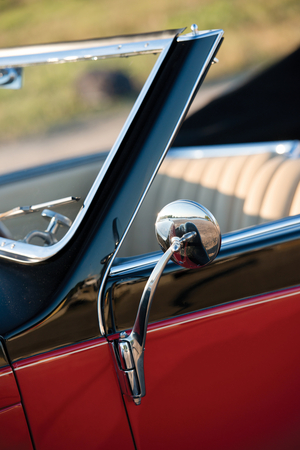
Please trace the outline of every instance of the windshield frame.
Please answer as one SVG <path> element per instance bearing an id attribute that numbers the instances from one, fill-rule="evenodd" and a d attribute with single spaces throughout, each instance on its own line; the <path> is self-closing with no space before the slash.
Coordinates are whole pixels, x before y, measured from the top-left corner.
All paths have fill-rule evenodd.
<path id="1" fill-rule="evenodd" d="M 168 53 L 173 42 L 184 29 L 178 29 L 158 33 L 103 39 L 98 40 L 99 45 L 94 47 L 95 53 L 91 53 L 90 41 L 81 41 L 81 48 L 75 50 L 70 43 L 54 44 L 52 53 L 46 44 L 39 46 L 20 47 L 13 49 L 0 49 L 0 68 L 25 67 L 38 64 L 77 61 L 84 59 L 93 59 L 97 53 L 97 58 L 121 57 L 149 53 L 160 53 L 158 58 L 130 113 L 116 141 L 108 155 L 70 229 L 60 241 L 50 246 L 43 247 L 9 239 L 0 239 L 0 258 L 10 259 L 18 262 L 30 264 L 44 261 L 53 256 L 63 249 L 73 236 L 81 223 L 95 196 L 114 158 L 118 152 L 121 143 L 139 111 L 140 106 L 148 93 L 152 82 L 160 69 Z M 201 32 L 196 35 L 190 34 L 179 37 L 178 40 L 190 40 L 209 35 L 218 35 L 216 47 L 223 37 L 223 30 L 211 30 L 205 32 Z M 215 48 L 215 46 L 201 71 L 199 78 L 206 71 Z M 17 51 L 23 54 L 16 56 Z M 55 58 L 63 58 L 60 62 Z M 190 103 L 190 100 L 186 106 L 186 111 Z M 40 52 L 42 47 L 46 52 Z M 191 92 L 191 99 L 195 93 Z M 166 148 L 163 156 L 168 152 Z M 85 46 L 88 45 L 88 54 Z M 62 46 L 71 47 L 67 49 Z"/>

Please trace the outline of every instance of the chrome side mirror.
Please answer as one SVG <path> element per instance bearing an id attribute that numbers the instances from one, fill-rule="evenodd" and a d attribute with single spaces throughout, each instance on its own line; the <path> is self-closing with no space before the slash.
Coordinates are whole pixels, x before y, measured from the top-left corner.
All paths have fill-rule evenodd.
<path id="1" fill-rule="evenodd" d="M 130 395 L 138 406 L 141 402 L 141 398 L 145 395 L 144 364 L 144 352 L 149 313 L 154 294 L 160 278 L 167 263 L 171 259 L 183 267 L 193 269 L 202 267 L 213 261 L 218 254 L 221 244 L 221 237 L 219 225 L 213 215 L 203 206 L 188 200 L 179 200 L 166 205 L 158 215 L 155 226 L 157 239 L 161 248 L 165 252 L 154 268 L 149 278 L 142 295 L 134 325 L 131 334 L 120 333 L 120 338 L 115 349 L 120 371 L 120 381 L 123 393 Z"/>
<path id="2" fill-rule="evenodd" d="M 172 256 L 172 260 L 183 267 L 192 269 L 202 267 L 208 264 L 215 259 L 219 251 L 221 243 L 221 237 L 219 225 L 213 215 L 203 206 L 193 201 L 187 200 L 177 200 L 164 207 L 158 215 L 155 226 L 156 236 L 159 244 L 165 253 L 175 240 L 176 242 L 176 238 L 180 239 L 188 233 L 193 233 L 193 236 L 186 240 L 185 244 L 180 246 L 180 249 L 174 252 Z"/>

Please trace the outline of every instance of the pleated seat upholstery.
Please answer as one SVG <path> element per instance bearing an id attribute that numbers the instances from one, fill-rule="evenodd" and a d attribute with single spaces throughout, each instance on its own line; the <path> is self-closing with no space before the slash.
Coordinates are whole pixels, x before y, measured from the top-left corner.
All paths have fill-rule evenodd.
<path id="1" fill-rule="evenodd" d="M 132 256 L 158 250 L 154 229 L 155 220 L 159 211 L 167 204 L 178 199 L 190 199 L 202 204 L 214 214 L 220 226 L 222 234 L 228 232 L 293 215 L 300 214 L 300 160 L 270 152 L 250 155 L 215 157 L 195 159 L 181 159 L 168 157 L 162 165 L 136 217 L 119 253 L 119 256 Z M 55 209 L 74 220 L 103 162 L 87 164 L 82 167 L 67 168 L 54 174 L 41 175 L 31 179 L 11 183 L 1 186 L 2 198 L 1 213 L 17 206 L 44 202 L 72 195 L 82 197 L 80 202 Z M 5 223 L 15 239 L 22 239 L 26 234 L 34 229 L 45 229 L 46 220 L 38 213 L 9 219 Z M 67 229 L 60 229 L 58 238 L 61 238 Z"/>
<path id="2" fill-rule="evenodd" d="M 270 153 L 224 157 L 193 159 L 183 159 L 169 158 L 163 163 L 123 244 L 119 256 L 131 256 L 154 251 L 159 248 L 154 234 L 154 225 L 157 214 L 166 204 L 178 199 L 190 199 L 202 204 L 214 214 L 220 226 L 222 234 L 268 221 L 276 220 L 286 216 L 300 214 L 300 160 Z"/>

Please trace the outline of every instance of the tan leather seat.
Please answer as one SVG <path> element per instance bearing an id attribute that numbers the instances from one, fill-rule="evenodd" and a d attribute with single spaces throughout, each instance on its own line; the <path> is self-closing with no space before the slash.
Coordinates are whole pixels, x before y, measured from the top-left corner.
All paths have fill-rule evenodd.
<path id="1" fill-rule="evenodd" d="M 262 154 L 196 159 L 192 160 L 167 158 L 161 167 L 122 246 L 119 256 L 131 256 L 158 250 L 158 246 L 154 233 L 154 225 L 157 214 L 163 206 L 172 201 L 182 198 L 187 198 L 201 203 L 213 213 L 217 220 L 223 233 L 262 223 L 267 221 L 279 219 L 288 215 L 300 214 L 300 160 L 280 156 L 273 153 L 262 153 Z"/>
<path id="2" fill-rule="evenodd" d="M 272 153 L 263 153 L 254 155 L 193 159 L 185 159 L 167 158 L 162 165 L 122 246 L 119 256 L 132 256 L 158 250 L 154 229 L 154 225 L 158 212 L 168 203 L 181 198 L 190 199 L 202 204 L 212 212 L 219 223 L 222 234 L 231 231 L 292 215 L 300 214 L 300 159 L 294 159 Z M 6 211 L 16 206 L 43 202 L 72 195 L 82 197 L 79 203 L 66 205 L 61 212 L 73 220 L 75 217 L 101 166 L 100 164 L 91 164 L 41 176 L 7 185 L 1 187 L 2 198 L 1 211 Z M 39 214 L 25 216 L 22 220 L 18 217 L 9 219 L 6 224 L 16 239 L 20 239 L 33 229 L 44 229 L 47 222 Z"/>

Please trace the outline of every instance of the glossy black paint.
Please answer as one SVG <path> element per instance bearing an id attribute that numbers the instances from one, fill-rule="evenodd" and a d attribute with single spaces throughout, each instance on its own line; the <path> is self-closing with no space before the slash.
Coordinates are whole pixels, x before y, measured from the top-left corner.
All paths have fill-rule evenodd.
<path id="1" fill-rule="evenodd" d="M 12 361 L 55 348 L 99 336 L 97 309 L 97 296 L 101 280 L 105 272 L 106 266 L 115 249 L 116 223 L 119 236 L 122 236 L 139 201 L 142 194 L 146 188 L 171 137 L 192 88 L 195 84 L 201 67 L 206 59 L 217 36 L 211 36 L 206 38 L 178 43 L 174 41 L 144 100 L 119 149 L 83 221 L 73 238 L 61 252 L 46 262 L 36 265 L 21 265 L 14 262 L 0 260 L 0 278 L 3 284 L 1 288 L 0 308 L 4 316 L 9 316 L 10 325 L 7 330 L 5 322 L 0 324 L 0 330 L 5 330 L 6 345 Z"/>
<path id="2" fill-rule="evenodd" d="M 300 223 L 260 234 L 259 232 L 265 229 L 264 225 L 256 227 L 258 232 L 256 236 L 242 239 L 223 246 L 217 258 L 211 265 L 198 270 L 185 270 L 171 262 L 167 266 L 161 281 L 157 288 L 150 314 L 150 323 L 203 309 L 294 286 L 300 284 L 299 266 L 300 262 Z M 108 318 L 106 325 L 108 333 L 114 333 L 121 330 L 130 329 L 133 325 L 138 306 L 145 284 L 155 264 L 142 269 L 124 271 L 118 275 L 109 278 L 105 295 L 105 303 L 106 311 L 104 316 Z"/>

